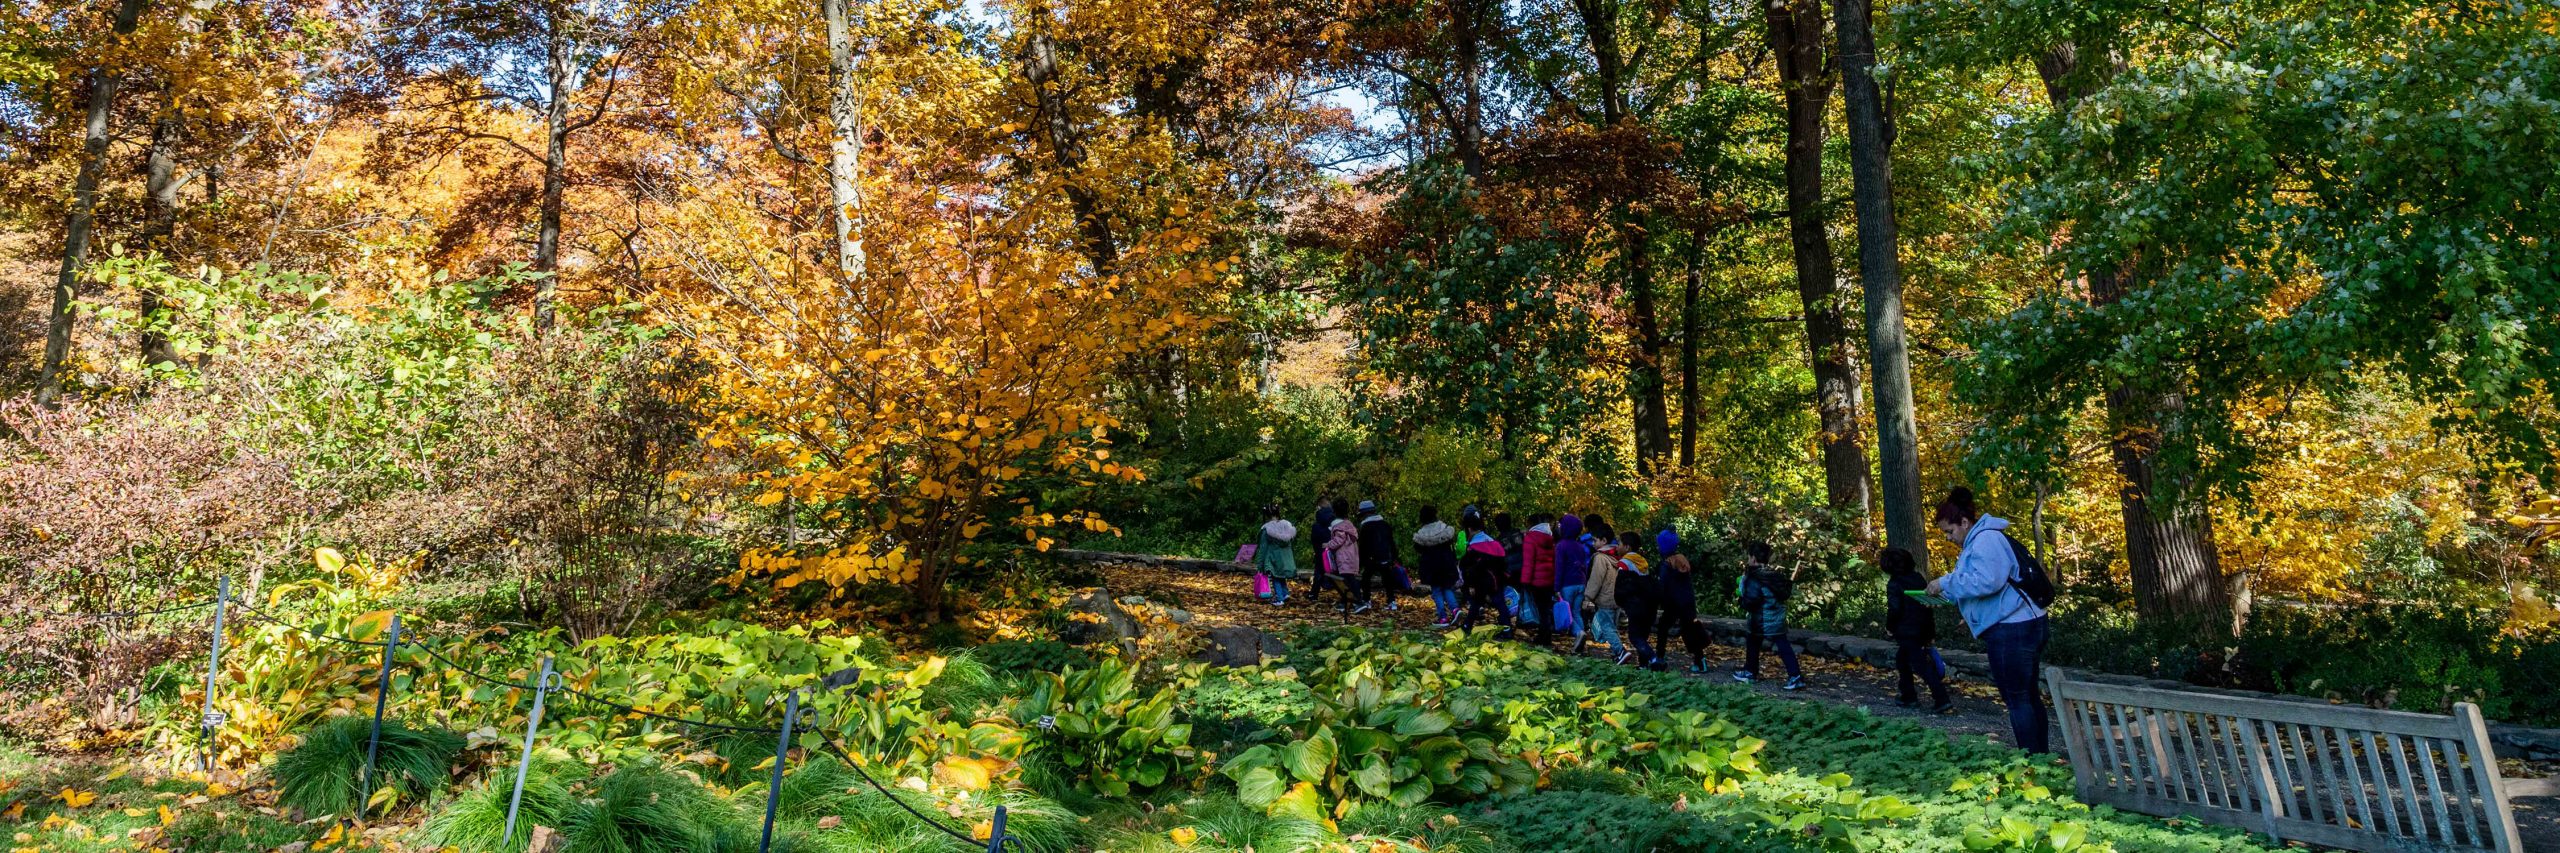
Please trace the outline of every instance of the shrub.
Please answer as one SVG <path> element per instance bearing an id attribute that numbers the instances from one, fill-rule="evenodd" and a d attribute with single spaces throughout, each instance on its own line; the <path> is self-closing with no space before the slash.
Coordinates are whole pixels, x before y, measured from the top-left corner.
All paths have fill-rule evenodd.
<path id="1" fill-rule="evenodd" d="M 367 717 L 347 715 L 328 719 L 306 732 L 300 743 L 279 756 L 273 770 L 280 803 L 309 813 L 351 817 L 369 808 L 371 793 L 361 790 L 373 722 Z M 388 788 L 413 801 L 443 787 L 449 776 L 453 760 L 467 745 L 462 737 L 440 729 L 414 729 L 392 719 L 383 722 L 374 773 L 377 789 Z"/>

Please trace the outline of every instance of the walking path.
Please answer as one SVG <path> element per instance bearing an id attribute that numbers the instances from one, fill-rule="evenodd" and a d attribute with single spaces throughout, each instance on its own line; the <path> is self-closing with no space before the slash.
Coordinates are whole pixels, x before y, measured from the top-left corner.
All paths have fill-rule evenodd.
<path id="1" fill-rule="evenodd" d="M 1356 616 L 1339 613 L 1331 602 L 1299 590 L 1288 607 L 1275 607 L 1252 596 L 1245 574 L 1185 570 L 1174 564 L 1117 562 L 1103 569 L 1107 585 L 1115 595 L 1135 594 L 1183 608 L 1210 622 L 1250 625 L 1275 632 L 1300 623 L 1352 624 L 1375 628 L 1431 629 L 1431 605 L 1426 597 L 1405 597 L 1399 610 L 1376 609 Z M 1755 682 L 1753 689 L 1772 698 L 1822 702 L 1863 708 L 1877 717 L 1900 719 L 1948 732 L 1951 737 L 1986 737 L 2006 744 L 2009 728 L 2005 709 L 1990 684 L 1951 673 L 1949 681 L 1956 707 L 1953 714 L 1939 715 L 1895 705 L 1896 673 L 1862 663 L 1798 651 L 1809 685 L 1798 691 L 1781 690 L 1782 677 Z M 2560 850 L 2560 797 L 2515 798 L 2513 806 L 2526 850 Z M 1742 664 L 1743 648 L 1719 641 L 1705 649 L 1708 678 L 1725 679 Z M 2549 777 L 2560 773 L 2560 766 L 2507 763 L 2502 772 L 2512 778 L 2519 775 Z M 1666 649 L 1666 658 L 1677 669 L 1695 662 L 1681 648 Z M 1763 673 L 1777 676 L 1780 664 L 1764 648 Z M 1606 647 L 1587 643 L 1582 655 L 1605 656 Z M 1560 653 L 1572 653 L 1570 638 L 1558 638 L 1553 648 Z M 2051 735 L 2055 744 L 2062 742 L 2058 730 Z"/>

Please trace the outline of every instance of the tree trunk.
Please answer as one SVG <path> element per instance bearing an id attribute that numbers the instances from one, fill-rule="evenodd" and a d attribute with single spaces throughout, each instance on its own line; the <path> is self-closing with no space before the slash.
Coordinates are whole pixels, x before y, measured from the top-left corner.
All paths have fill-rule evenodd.
<path id="1" fill-rule="evenodd" d="M 1624 214 L 1619 229 L 1628 252 L 1629 274 L 1627 287 L 1631 295 L 1639 352 L 1638 362 L 1631 371 L 1638 473 L 1651 474 L 1657 462 L 1671 454 L 1663 375 L 1662 338 L 1654 294 L 1649 231 L 1641 216 L 1629 211 Z"/>
<path id="2" fill-rule="evenodd" d="M 1452 6 L 1456 17 L 1457 40 L 1456 51 L 1460 77 L 1460 115 L 1453 136 L 1464 176 L 1471 182 L 1480 179 L 1484 173 L 1481 55 L 1486 4 L 1480 0 L 1460 0 Z"/>
<path id="3" fill-rule="evenodd" d="M 1876 57 L 1871 22 L 1871 0 L 1834 0 L 1851 158 L 1870 371 L 1874 397 L 1880 488 L 1887 544 L 1910 553 L 1924 571 L 1927 567 L 1929 534 L 1920 481 L 1915 408 L 1910 380 L 1890 160 L 1893 131 L 1874 72 Z"/>
<path id="4" fill-rule="evenodd" d="M 1696 463 L 1695 446 L 1698 423 L 1698 302 L 1702 286 L 1704 254 L 1703 247 L 1704 229 L 1693 229 L 1684 284 L 1681 324 L 1681 367 L 1679 461 L 1682 468 L 1693 469 Z"/>
<path id="5" fill-rule="evenodd" d="M 1080 136 L 1073 124 L 1059 78 L 1060 72 L 1055 41 L 1044 31 L 1036 31 L 1027 39 L 1021 63 L 1023 76 L 1033 89 L 1038 130 L 1066 187 L 1064 191 L 1084 235 L 1088 258 L 1098 274 L 1110 274 L 1117 266 L 1116 237 L 1097 194 L 1082 185 L 1078 173 L 1086 159 Z M 1043 27 L 1048 18 L 1047 9 L 1035 7 L 1029 15 Z"/>
<path id="6" fill-rule="evenodd" d="M 108 122 L 114 98 L 121 81 L 103 64 L 90 70 L 90 93 L 85 115 L 83 158 L 75 177 L 72 205 L 65 215 L 64 243 L 48 321 L 48 329 L 37 393 L 38 404 L 50 406 L 58 401 L 70 347 L 78 285 L 93 230 L 97 188 L 105 168 L 110 140 Z M 110 23 L 117 36 L 133 33 L 147 0 L 122 0 Z"/>
<path id="7" fill-rule="evenodd" d="M 145 251 L 158 252 L 175 267 L 173 240 L 178 207 L 176 171 L 176 149 L 183 132 L 182 122 L 171 107 L 156 120 L 145 164 L 145 221 L 137 246 Z M 139 318 L 142 323 L 139 342 L 140 353 L 146 365 L 155 366 L 175 363 L 176 355 L 163 329 L 162 294 L 146 283 L 139 291 Z"/>
<path id="8" fill-rule="evenodd" d="M 860 185 L 861 101 L 858 73 L 861 58 L 855 48 L 848 11 L 849 0 L 823 0 L 829 50 L 831 95 L 829 113 L 831 134 L 829 176 L 839 269 L 848 283 L 859 281 L 864 275 L 867 258 L 864 244 L 855 229 L 863 207 Z"/>
<path id="9" fill-rule="evenodd" d="M 1768 42 L 1778 65 L 1787 115 L 1786 202 L 1798 289 L 1804 309 L 1808 348 L 1816 381 L 1815 403 L 1820 427 L 1821 457 L 1829 503 L 1835 509 L 1864 517 L 1870 502 L 1867 462 L 1859 437 L 1860 392 L 1855 354 L 1846 332 L 1843 299 L 1821 207 L 1824 125 L 1830 90 L 1830 68 L 1825 56 L 1823 11 L 1817 0 L 1778 0 L 1767 7 Z"/>
<path id="10" fill-rule="evenodd" d="M 1620 200 L 1616 228 L 1626 260 L 1627 288 L 1640 354 L 1630 373 L 1637 468 L 1640 474 L 1650 474 L 1656 462 L 1672 453 L 1664 394 L 1661 335 L 1653 286 L 1649 228 L 1630 200 Z M 1630 118 L 1626 78 L 1632 73 L 1622 52 L 1616 25 L 1621 9 L 1612 0 L 1580 0 L 1575 5 L 1593 55 L 1600 92 L 1602 130 L 1612 129 Z"/>
<path id="11" fill-rule="evenodd" d="M 2208 502 L 2190 480 L 2165 474 L 2156 467 L 2161 421 L 2184 411 L 2180 394 L 2120 384 L 2105 394 L 2111 455 L 2120 481 L 2118 496 L 2126 539 L 2125 548 L 2138 616 L 2148 622 L 2186 626 L 2208 636 L 2236 631 L 2231 587 L 2221 571 Z M 2116 71 L 2113 58 L 2084 77 L 2079 46 L 2065 42 L 2038 58 L 2037 65 L 2055 109 L 2067 110 L 2094 90 Z M 2091 303 L 2102 307 L 2118 303 L 2130 291 L 2130 263 L 2120 268 L 2087 270 L 2084 274 Z"/>
<path id="12" fill-rule="evenodd" d="M 576 86 L 571 39 L 561 30 L 565 23 L 555 18 L 547 42 L 546 64 L 550 95 L 543 111 L 546 143 L 543 165 L 543 185 L 539 204 L 538 239 L 534 270 L 542 274 L 536 285 L 535 327 L 547 330 L 554 324 L 559 245 L 565 194 L 566 145 L 569 134 L 569 108 Z"/>

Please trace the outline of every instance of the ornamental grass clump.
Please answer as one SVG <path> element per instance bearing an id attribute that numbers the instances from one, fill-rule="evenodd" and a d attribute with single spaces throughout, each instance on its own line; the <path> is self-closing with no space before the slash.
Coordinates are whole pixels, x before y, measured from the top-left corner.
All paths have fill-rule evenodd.
<path id="1" fill-rule="evenodd" d="M 386 789 L 395 797 L 416 800 L 442 787 L 449 777 L 454 760 L 467 747 L 463 737 L 440 729 L 414 729 L 394 720 L 383 720 L 374 773 L 374 793 L 361 790 L 373 722 L 367 717 L 347 715 L 324 720 L 302 735 L 301 742 L 279 756 L 273 768 L 280 804 L 312 814 L 353 817 L 377 804 L 367 802 Z"/>

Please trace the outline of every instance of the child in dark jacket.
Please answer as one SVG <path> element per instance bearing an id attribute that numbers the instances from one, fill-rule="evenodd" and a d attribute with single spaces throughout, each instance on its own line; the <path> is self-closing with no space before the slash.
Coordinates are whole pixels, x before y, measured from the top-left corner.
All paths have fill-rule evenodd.
<path id="1" fill-rule="evenodd" d="M 1514 517 L 1509 512 L 1496 512 L 1492 519 L 1492 536 L 1504 552 L 1504 564 L 1500 578 L 1500 591 L 1496 593 L 1497 600 L 1504 602 L 1499 621 L 1506 628 L 1505 637 L 1509 636 L 1516 623 L 1516 618 L 1526 597 L 1522 583 L 1522 572 L 1526 550 L 1523 532 L 1517 528 Z"/>
<path id="2" fill-rule="evenodd" d="M 1627 532 L 1618 541 L 1622 554 L 1614 594 L 1629 641 L 1635 648 L 1637 658 L 1647 668 L 1657 670 L 1665 669 L 1664 662 L 1649 639 L 1653 631 L 1661 600 L 1660 583 L 1640 557 L 1642 544 L 1640 534 Z"/>
<path id="3" fill-rule="evenodd" d="M 1459 556 L 1460 585 L 1465 597 L 1465 607 L 1456 624 L 1462 630 L 1470 630 L 1479 624 L 1485 612 L 1490 609 L 1499 620 L 1502 612 L 1503 573 L 1506 569 L 1507 551 L 1503 545 L 1485 530 L 1485 521 L 1480 515 L 1469 513 L 1460 519 L 1465 549 Z"/>
<path id="4" fill-rule="evenodd" d="M 1430 588 L 1434 607 L 1435 627 L 1446 627 L 1457 621 L 1459 602 L 1458 531 L 1440 519 L 1436 507 L 1427 505 L 1420 508 L 1418 516 L 1419 527 L 1413 535 L 1419 581 Z"/>
<path id="5" fill-rule="evenodd" d="M 1915 676 L 1928 684 L 1934 714 L 1951 714 L 1955 709 L 1947 694 L 1944 666 L 1934 646 L 1937 627 L 1935 617 L 1928 607 L 1908 593 L 1925 591 L 1928 582 L 1921 574 L 1911 553 L 1899 548 L 1888 548 L 1879 553 L 1879 566 L 1888 577 L 1886 631 L 1897 644 L 1898 704 L 1903 707 L 1918 707 Z"/>
<path id="6" fill-rule="evenodd" d="M 1686 557 L 1679 553 L 1679 536 L 1668 528 L 1657 534 L 1655 541 L 1659 559 L 1655 573 L 1661 588 L 1661 609 L 1656 621 L 1657 638 L 1653 641 L 1657 652 L 1667 658 L 1671 638 L 1675 633 L 1681 638 L 1693 660 L 1691 672 L 1705 673 L 1704 653 L 1707 642 L 1707 632 L 1697 618 L 1695 568 Z"/>
<path id="7" fill-rule="evenodd" d="M 1774 552 L 1767 543 L 1754 541 L 1747 546 L 1745 568 L 1737 591 L 1743 607 L 1748 636 L 1744 668 L 1733 673 L 1734 680 L 1748 684 L 1759 678 L 1758 667 L 1760 652 L 1765 642 L 1773 645 L 1789 676 L 1783 689 L 1797 690 L 1806 686 L 1800 666 L 1787 633 L 1785 605 L 1791 593 L 1792 582 L 1770 563 Z"/>

